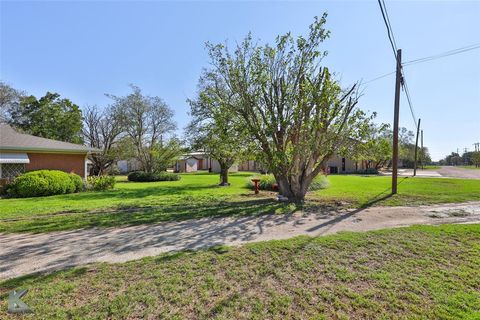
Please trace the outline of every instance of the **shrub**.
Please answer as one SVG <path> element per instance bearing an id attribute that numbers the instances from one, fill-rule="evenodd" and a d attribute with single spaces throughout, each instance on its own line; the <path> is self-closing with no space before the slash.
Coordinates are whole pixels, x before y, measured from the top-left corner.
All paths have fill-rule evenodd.
<path id="1" fill-rule="evenodd" d="M 253 189 L 255 184 L 250 180 L 255 179 L 260 179 L 259 183 L 259 190 L 277 190 L 278 186 L 276 184 L 276 180 L 273 174 L 267 174 L 265 175 L 249 177 L 248 186 Z M 328 188 L 330 185 L 329 181 L 327 177 L 323 175 L 319 175 L 314 179 L 309 188 L 309 191 L 311 191 Z"/>
<path id="2" fill-rule="evenodd" d="M 378 174 L 378 170 L 374 168 L 369 168 L 364 170 L 360 170 L 356 173 L 363 174 Z"/>
<path id="3" fill-rule="evenodd" d="M 116 181 L 114 176 L 89 176 L 87 179 L 89 189 L 91 189 L 97 191 L 103 191 L 107 190 L 112 189 L 114 188 Z"/>
<path id="4" fill-rule="evenodd" d="M 261 190 L 275 190 L 276 180 L 273 174 L 267 174 L 259 176 L 254 176 L 249 178 L 248 185 L 250 188 L 254 188 L 254 183 L 250 180 L 255 179 L 260 179 L 259 183 L 258 183 L 260 191 Z"/>
<path id="5" fill-rule="evenodd" d="M 143 182 L 168 181 L 175 181 L 180 180 L 181 176 L 180 175 L 168 172 L 163 172 L 151 173 L 140 171 L 134 171 L 136 172 L 131 172 L 128 176 L 128 181 Z"/>
<path id="6" fill-rule="evenodd" d="M 318 175 L 312 182 L 310 186 L 309 187 L 309 191 L 313 191 L 317 190 L 324 189 L 328 188 L 330 185 L 330 183 L 326 175 Z"/>
<path id="7" fill-rule="evenodd" d="M 107 174 L 113 176 L 122 174 L 120 172 L 120 171 L 119 167 L 117 165 L 113 165 L 109 167 L 107 171 Z"/>
<path id="8" fill-rule="evenodd" d="M 71 178 L 71 175 L 59 170 L 39 170 L 25 173 L 15 178 L 12 183 L 8 185 L 7 192 L 10 197 L 31 197 L 55 195 L 60 194 L 71 193 L 76 191 L 76 185 L 72 180 L 77 178 Z"/>
<path id="9" fill-rule="evenodd" d="M 79 192 L 84 191 L 85 187 L 85 185 L 84 181 L 79 175 L 72 173 L 70 173 L 69 176 L 75 188 L 73 192 Z"/>

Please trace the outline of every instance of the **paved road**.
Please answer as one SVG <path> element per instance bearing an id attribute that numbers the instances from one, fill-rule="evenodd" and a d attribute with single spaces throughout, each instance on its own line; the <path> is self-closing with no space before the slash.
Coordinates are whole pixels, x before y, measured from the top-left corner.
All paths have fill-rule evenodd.
<path id="1" fill-rule="evenodd" d="M 480 170 L 478 169 L 468 169 L 460 168 L 452 166 L 442 166 L 440 169 L 436 170 L 439 174 L 445 177 L 465 178 L 474 179 L 480 179 Z"/>
<path id="2" fill-rule="evenodd" d="M 237 217 L 211 218 L 118 228 L 77 230 L 42 234 L 0 234 L 0 280 L 38 272 L 49 272 L 73 266 L 83 265 L 94 262 L 121 262 L 159 254 L 164 252 L 188 249 L 198 249 L 222 244 L 231 245 L 238 245 L 249 242 L 276 239 L 283 239 L 301 235 L 319 236 L 344 231 L 361 231 L 418 224 L 467 223 L 480 223 L 480 202 L 416 207 L 376 207 L 351 211 L 337 212 L 332 211 L 306 214 L 278 215 L 266 215 L 258 217 Z"/>

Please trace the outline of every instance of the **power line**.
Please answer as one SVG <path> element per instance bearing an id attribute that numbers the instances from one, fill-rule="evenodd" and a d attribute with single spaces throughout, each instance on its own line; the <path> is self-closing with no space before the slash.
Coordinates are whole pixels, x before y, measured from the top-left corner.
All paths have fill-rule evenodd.
<path id="1" fill-rule="evenodd" d="M 395 71 L 391 72 L 390 72 L 377 77 L 367 81 L 362 84 L 365 84 L 376 81 L 377 80 L 381 79 L 394 74 L 397 72 Z"/>
<path id="2" fill-rule="evenodd" d="M 395 57 L 396 58 L 397 53 L 396 44 L 393 39 L 393 33 L 389 24 L 389 21 L 386 16 L 386 6 L 384 11 L 384 7 L 385 4 L 384 1 L 382 6 L 382 0 L 378 0 L 378 2 L 382 15 L 385 25 L 386 25 L 388 37 Z"/>
<path id="3" fill-rule="evenodd" d="M 415 114 L 413 108 L 413 103 L 412 103 L 408 87 L 407 83 L 405 78 L 403 78 L 403 82 L 402 83 L 407 99 L 407 100 L 412 117 L 415 125 L 416 128 L 417 126 L 417 124 Z"/>
<path id="4" fill-rule="evenodd" d="M 382 0 L 383 5 L 385 13 L 389 28 L 390 28 L 391 33 L 395 50 L 396 53 L 398 48 L 397 46 L 395 36 L 393 32 L 393 29 L 391 25 L 389 17 L 387 8 L 384 0 Z"/>
<path id="5" fill-rule="evenodd" d="M 394 34 L 390 22 L 386 5 L 384 0 L 378 0 L 378 2 L 382 15 L 385 25 L 386 25 L 388 37 L 394 53 L 395 59 L 397 59 L 397 48 Z M 415 115 L 412 101 L 406 80 L 405 75 L 403 68 L 401 68 L 401 84 L 404 89 L 405 94 L 406 94 L 409 107 L 415 127 L 417 127 L 417 123 Z M 375 80 L 388 76 L 390 74 L 386 74 L 381 76 L 374 79 Z M 373 81 L 372 79 L 369 82 Z"/>
<path id="6" fill-rule="evenodd" d="M 480 49 L 480 44 L 474 44 L 472 45 L 471 45 L 455 49 L 441 53 L 426 57 L 416 59 L 412 60 L 402 63 L 402 67 L 409 66 L 419 63 L 427 62 L 433 60 L 439 59 L 445 57 L 454 55 L 478 49 Z M 387 77 L 387 76 L 395 74 L 395 70 L 391 72 L 387 73 L 371 79 L 363 83 L 366 84 Z"/>
<path id="7" fill-rule="evenodd" d="M 430 56 L 412 60 L 403 63 L 403 66 L 406 66 L 429 61 L 439 59 L 445 57 L 462 53 L 478 49 L 480 48 L 480 43 L 471 45 L 459 48 L 448 51 Z"/>

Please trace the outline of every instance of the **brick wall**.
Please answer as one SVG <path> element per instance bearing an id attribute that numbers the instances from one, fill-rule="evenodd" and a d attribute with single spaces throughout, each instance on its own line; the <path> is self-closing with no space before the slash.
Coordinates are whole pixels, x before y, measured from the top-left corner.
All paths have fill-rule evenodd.
<path id="1" fill-rule="evenodd" d="M 86 154 L 67 154 L 45 153 L 27 153 L 30 160 L 30 164 L 26 164 L 26 171 L 45 169 L 60 170 L 68 173 L 73 172 L 84 178 L 85 166 L 85 158 Z"/>

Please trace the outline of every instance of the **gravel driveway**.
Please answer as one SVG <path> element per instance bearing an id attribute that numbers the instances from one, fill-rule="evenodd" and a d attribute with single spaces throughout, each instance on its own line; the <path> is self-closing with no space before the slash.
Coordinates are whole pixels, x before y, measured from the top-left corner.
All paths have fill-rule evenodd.
<path id="1" fill-rule="evenodd" d="M 83 265 L 94 262 L 121 262 L 171 251 L 187 249 L 198 249 L 222 244 L 229 245 L 238 245 L 249 242 L 276 239 L 284 239 L 299 235 L 319 236 L 344 231 L 362 231 L 419 224 L 464 223 L 480 223 L 480 201 L 471 203 L 413 207 L 375 207 L 350 211 L 284 215 L 266 215 L 258 217 L 239 217 L 209 218 L 148 225 L 103 229 L 99 228 L 39 234 L 0 234 L 0 279 L 11 278 L 37 272 L 49 272 L 73 266 Z"/>

